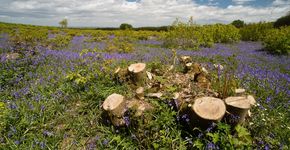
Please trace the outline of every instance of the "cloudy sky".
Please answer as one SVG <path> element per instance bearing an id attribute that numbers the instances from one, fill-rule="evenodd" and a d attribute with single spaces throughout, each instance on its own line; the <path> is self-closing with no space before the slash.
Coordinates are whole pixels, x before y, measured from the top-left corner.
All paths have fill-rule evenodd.
<path id="1" fill-rule="evenodd" d="M 70 26 L 95 27 L 116 27 L 125 22 L 131 24 L 136 27 L 141 26 L 158 26 L 171 24 L 176 18 L 180 18 L 180 20 L 188 20 L 192 16 L 195 22 L 200 24 L 215 23 L 228 23 L 236 19 L 241 19 L 247 22 L 272 21 L 286 14 L 290 9 L 290 0 L 0 0 L 0 21 L 7 22 L 41 25 L 48 25 L 57 26 L 59 21 L 67 17 Z"/>

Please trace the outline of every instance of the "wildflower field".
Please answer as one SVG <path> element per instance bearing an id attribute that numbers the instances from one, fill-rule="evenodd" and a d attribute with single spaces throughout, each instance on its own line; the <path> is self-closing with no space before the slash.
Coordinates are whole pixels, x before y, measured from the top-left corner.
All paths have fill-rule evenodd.
<path id="1" fill-rule="evenodd" d="M 218 25 L 198 26 L 191 24 L 177 23 L 168 31 L 140 31 L 126 30 L 106 31 L 87 29 L 64 29 L 53 27 L 45 27 L 0 23 L 0 149 L 163 149 L 290 149 L 290 61 L 289 57 L 290 37 L 290 27 L 284 27 L 277 29 L 272 27 L 264 28 L 263 32 L 247 32 L 255 27 L 238 29 L 231 25 Z M 154 110 L 142 115 L 151 118 L 145 122 L 139 121 L 134 118 L 125 118 L 126 123 L 125 127 L 115 127 L 103 114 L 102 104 L 107 97 L 113 93 L 121 94 L 130 98 L 135 93 L 130 89 L 130 85 L 118 83 L 114 80 L 115 69 L 119 67 L 126 67 L 131 64 L 139 62 L 146 63 L 148 71 L 158 68 L 161 72 L 176 63 L 176 70 L 180 70 L 178 58 L 181 56 L 190 56 L 194 62 L 200 63 L 209 73 L 211 77 L 213 90 L 219 91 L 219 88 L 226 88 L 224 84 L 218 87 L 214 79 L 234 80 L 234 84 L 227 87 L 229 91 L 238 88 L 243 88 L 256 99 L 257 105 L 251 109 L 251 115 L 241 124 L 232 126 L 222 121 L 214 123 L 206 129 L 185 127 L 187 116 L 176 111 L 170 102 L 171 95 L 158 99 L 149 97 L 144 100 L 154 106 Z M 216 64 L 222 65 L 224 70 L 214 68 Z M 226 78 L 228 71 L 232 73 L 231 78 Z M 175 91 L 174 87 L 169 89 Z M 255 41 L 251 38 L 255 36 Z"/>

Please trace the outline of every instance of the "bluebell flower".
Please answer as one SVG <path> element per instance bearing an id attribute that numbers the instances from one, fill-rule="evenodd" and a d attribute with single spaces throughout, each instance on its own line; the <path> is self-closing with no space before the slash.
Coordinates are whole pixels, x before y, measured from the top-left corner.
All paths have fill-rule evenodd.
<path id="1" fill-rule="evenodd" d="M 49 137 L 54 135 L 53 132 L 50 132 L 46 130 L 44 132 L 43 130 L 43 135 L 46 136 L 48 136 Z"/>
<path id="2" fill-rule="evenodd" d="M 19 145 L 21 143 L 19 142 L 21 141 L 17 140 L 13 142 L 16 144 L 14 145 Z"/>
<path id="3" fill-rule="evenodd" d="M 106 138 L 103 142 L 103 145 L 107 145 L 109 142 Z"/>
<path id="4" fill-rule="evenodd" d="M 39 144 L 40 148 L 43 149 L 47 146 L 46 145 L 42 140 Z"/>
<path id="5" fill-rule="evenodd" d="M 124 118 L 126 126 L 129 126 L 130 124 L 130 118 L 127 116 L 124 117 Z"/>

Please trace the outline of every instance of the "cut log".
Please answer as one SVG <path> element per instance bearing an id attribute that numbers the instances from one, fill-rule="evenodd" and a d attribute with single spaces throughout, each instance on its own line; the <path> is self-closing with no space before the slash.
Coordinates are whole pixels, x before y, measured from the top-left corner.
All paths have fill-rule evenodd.
<path id="1" fill-rule="evenodd" d="M 180 62 L 185 65 L 186 64 L 192 62 L 192 60 L 190 56 L 181 56 L 180 58 Z"/>
<path id="2" fill-rule="evenodd" d="M 120 72 L 121 68 L 119 67 L 115 70 L 114 74 L 118 74 Z"/>
<path id="3" fill-rule="evenodd" d="M 174 65 L 171 65 L 168 70 L 169 71 L 175 70 L 174 69 Z"/>
<path id="4" fill-rule="evenodd" d="M 115 80 L 121 83 L 126 82 L 128 79 L 127 80 L 128 76 L 128 70 L 127 69 L 123 69 L 119 67 L 115 70 L 114 75 Z"/>
<path id="5" fill-rule="evenodd" d="M 137 100 L 134 99 L 127 102 L 128 109 L 135 110 L 135 112 L 134 116 L 137 117 L 141 116 L 146 111 L 152 110 L 153 108 L 148 102 Z"/>
<path id="6" fill-rule="evenodd" d="M 255 98 L 251 95 L 247 95 L 247 99 L 248 99 L 251 105 L 252 106 L 256 106 L 256 102 Z"/>
<path id="7" fill-rule="evenodd" d="M 149 93 L 145 96 L 149 97 L 154 98 L 160 98 L 164 95 L 161 93 Z"/>
<path id="8" fill-rule="evenodd" d="M 152 73 L 151 73 L 147 71 L 146 72 L 147 76 L 150 81 L 151 79 L 152 81 L 153 77 Z"/>
<path id="9" fill-rule="evenodd" d="M 126 111 L 126 101 L 124 97 L 124 96 L 115 93 L 113 94 L 112 94 L 106 98 L 102 106 L 103 108 L 108 114 L 113 125 L 117 126 L 121 126 L 125 125 L 125 120 L 123 118 Z"/>
<path id="10" fill-rule="evenodd" d="M 203 73 L 205 73 L 207 76 L 209 73 L 206 68 L 202 67 L 201 69 Z"/>
<path id="11" fill-rule="evenodd" d="M 136 89 L 136 98 L 137 98 L 141 100 L 145 99 L 144 98 L 144 88 L 142 87 L 140 87 Z"/>
<path id="12" fill-rule="evenodd" d="M 225 99 L 226 107 L 227 107 L 227 111 L 231 114 L 231 118 L 228 118 L 227 120 L 232 123 L 235 124 L 244 122 L 246 115 L 247 117 L 248 111 L 251 107 L 251 101 L 249 98 L 248 100 L 246 96 L 237 96 L 235 97 L 229 97 Z"/>
<path id="13" fill-rule="evenodd" d="M 18 53 L 9 53 L 6 55 L 6 59 L 9 60 L 15 60 L 19 58 L 20 56 L 20 54 Z"/>
<path id="14" fill-rule="evenodd" d="M 186 67 L 184 69 L 184 73 L 187 73 L 200 74 L 202 70 L 202 66 L 201 68 L 200 64 L 196 63 L 193 63 L 189 62 L 191 63 L 186 63 L 184 67 Z"/>
<path id="15" fill-rule="evenodd" d="M 192 112 L 191 119 L 193 123 L 194 126 L 199 126 L 202 128 L 207 128 L 212 122 L 216 122 L 221 120 L 225 114 L 226 110 L 226 107 L 223 101 L 220 99 L 212 97 L 203 97 L 195 100 L 194 104 L 192 106 Z"/>
<path id="16" fill-rule="evenodd" d="M 200 87 L 208 89 L 210 88 L 210 82 L 207 78 L 206 74 L 202 72 L 203 73 L 201 73 L 196 76 L 197 85 Z"/>
<path id="17" fill-rule="evenodd" d="M 241 96 L 245 94 L 245 89 L 239 88 L 240 89 L 235 89 L 235 93 L 237 96 Z"/>
<path id="18" fill-rule="evenodd" d="M 221 70 L 223 70 L 224 67 L 220 64 L 213 64 L 214 68 Z"/>
<path id="19" fill-rule="evenodd" d="M 131 79 L 134 83 L 136 85 L 142 85 L 144 84 L 146 75 L 145 74 L 146 72 L 145 67 L 146 69 L 146 64 L 144 63 L 135 63 L 137 64 L 132 64 L 128 67 L 128 71 L 130 72 Z"/>

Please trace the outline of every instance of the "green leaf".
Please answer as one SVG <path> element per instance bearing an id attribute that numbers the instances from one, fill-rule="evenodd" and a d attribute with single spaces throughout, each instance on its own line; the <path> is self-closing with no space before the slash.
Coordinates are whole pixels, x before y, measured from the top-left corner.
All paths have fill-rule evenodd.
<path id="1" fill-rule="evenodd" d="M 203 148 L 203 144 L 199 139 L 195 141 L 193 147 L 195 147 L 199 149 L 202 149 Z"/>
<path id="2" fill-rule="evenodd" d="M 251 135 L 250 134 L 247 129 L 241 126 L 242 125 L 237 125 L 235 128 L 236 132 L 237 130 L 238 136 L 239 137 L 243 137 Z"/>
<path id="3" fill-rule="evenodd" d="M 154 149 L 158 149 L 159 148 L 159 144 L 155 143 L 153 143 L 153 145 Z"/>

